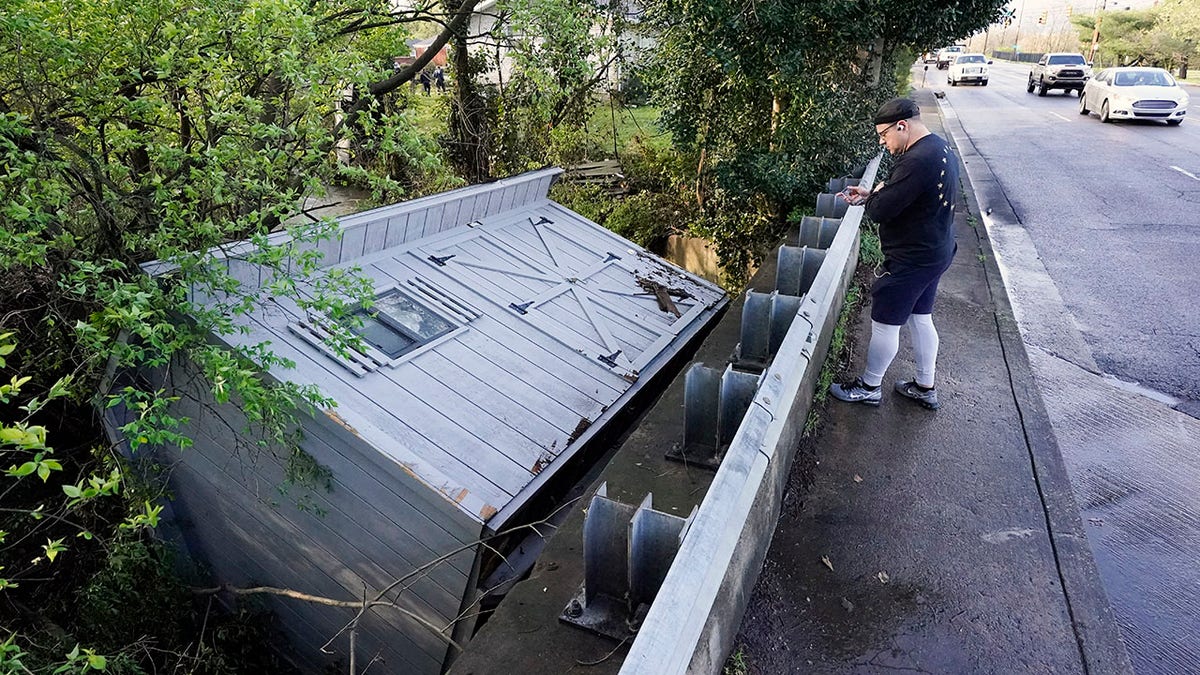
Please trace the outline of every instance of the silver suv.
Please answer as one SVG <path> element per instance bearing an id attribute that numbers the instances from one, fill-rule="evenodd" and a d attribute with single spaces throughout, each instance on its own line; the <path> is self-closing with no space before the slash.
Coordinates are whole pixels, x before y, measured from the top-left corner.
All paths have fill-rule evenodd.
<path id="1" fill-rule="evenodd" d="M 1045 96 L 1048 91 L 1054 89 L 1081 92 L 1092 73 L 1091 66 L 1080 53 L 1049 53 L 1043 55 L 1028 75 L 1027 92 L 1033 92 L 1036 87 L 1039 96 Z"/>

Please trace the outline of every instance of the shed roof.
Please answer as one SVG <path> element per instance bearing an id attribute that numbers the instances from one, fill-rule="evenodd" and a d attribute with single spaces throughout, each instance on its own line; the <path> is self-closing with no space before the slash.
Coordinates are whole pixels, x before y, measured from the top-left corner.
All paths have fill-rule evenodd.
<path id="1" fill-rule="evenodd" d="M 318 245 L 330 269 L 358 266 L 380 293 L 395 293 L 434 316 L 440 330 L 434 338 L 394 359 L 369 346 L 347 359 L 322 343 L 327 318 L 309 316 L 292 302 L 277 298 L 241 320 L 248 332 L 225 339 L 248 345 L 269 341 L 275 353 L 296 363 L 293 369 L 272 368 L 274 378 L 317 386 L 338 405 L 324 413 L 479 522 L 498 530 L 580 446 L 618 412 L 639 387 L 715 315 L 727 300 L 721 288 L 676 267 L 546 197 L 550 185 L 560 169 L 548 169 L 355 214 L 339 221 L 339 236 Z M 235 247 L 219 254 L 237 276 L 254 284 L 261 270 L 238 257 Z"/>

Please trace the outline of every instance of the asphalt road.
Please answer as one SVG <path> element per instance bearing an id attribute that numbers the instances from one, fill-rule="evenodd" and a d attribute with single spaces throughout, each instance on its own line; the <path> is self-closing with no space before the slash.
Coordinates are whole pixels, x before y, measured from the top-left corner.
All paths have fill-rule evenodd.
<path id="1" fill-rule="evenodd" d="M 930 68 L 929 83 L 944 88 L 974 145 L 988 161 L 1012 203 L 1087 349 L 1081 354 L 1060 349 L 1058 355 L 1090 369 L 1093 361 L 1101 372 L 1160 393 L 1184 411 L 1200 418 L 1200 276 L 1196 271 L 1200 253 L 1200 119 L 1188 120 L 1176 128 L 1157 122 L 1101 123 L 1096 115 L 1080 116 L 1077 96 L 1054 91 L 1043 98 L 1025 91 L 1027 66 L 996 61 L 989 86 L 945 86 L 945 72 Z M 1194 91 L 1192 107 L 1200 118 L 1200 93 Z"/>
<path id="2" fill-rule="evenodd" d="M 948 87 L 943 73 L 930 68 L 925 85 L 947 93 L 942 108 L 976 190 L 987 226 L 1040 391 L 1065 462 L 1099 570 L 1135 669 L 1141 674 L 1200 673 L 1200 564 L 1200 452 L 1200 279 L 1195 272 L 1200 243 L 1200 118 L 1176 127 L 1144 122 L 1101 124 L 1095 115 L 1078 115 L 1078 97 L 1055 92 L 1043 98 L 1025 92 L 1027 66 L 996 61 L 988 87 Z M 1200 90 L 1191 89 L 1192 109 L 1200 114 Z M 913 83 L 922 85 L 919 69 Z"/>

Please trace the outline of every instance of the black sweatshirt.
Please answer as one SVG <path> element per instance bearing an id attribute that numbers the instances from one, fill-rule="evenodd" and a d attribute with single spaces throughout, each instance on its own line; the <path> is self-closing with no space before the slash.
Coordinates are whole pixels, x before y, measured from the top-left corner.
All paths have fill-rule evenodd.
<path id="1" fill-rule="evenodd" d="M 886 261 L 911 266 L 937 266 L 947 264 L 954 254 L 954 209 L 958 198 L 959 178 L 957 159 L 943 138 L 931 133 L 917 141 L 896 159 L 889 177 L 883 187 L 872 193 L 865 205 L 865 213 L 878 224 L 881 247 Z"/>

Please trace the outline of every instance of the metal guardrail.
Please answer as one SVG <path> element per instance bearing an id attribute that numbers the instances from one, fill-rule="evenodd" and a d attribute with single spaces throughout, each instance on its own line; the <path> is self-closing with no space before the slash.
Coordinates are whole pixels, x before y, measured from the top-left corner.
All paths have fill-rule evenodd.
<path id="1" fill-rule="evenodd" d="M 788 330 L 759 382 L 749 406 L 644 620 L 620 671 L 621 675 L 668 675 L 688 673 L 719 674 L 731 648 L 774 531 L 787 478 L 844 297 L 857 262 L 859 228 L 863 207 L 848 207 L 831 193 L 817 198 L 818 216 L 842 219 L 809 284 L 803 284 L 804 253 L 780 253 L 781 278 L 795 281 L 795 293 L 780 288 L 780 293 L 802 296 Z M 876 157 L 868 166 L 861 184 L 872 185 L 881 157 Z M 816 248 L 784 247 L 806 252 Z"/>

